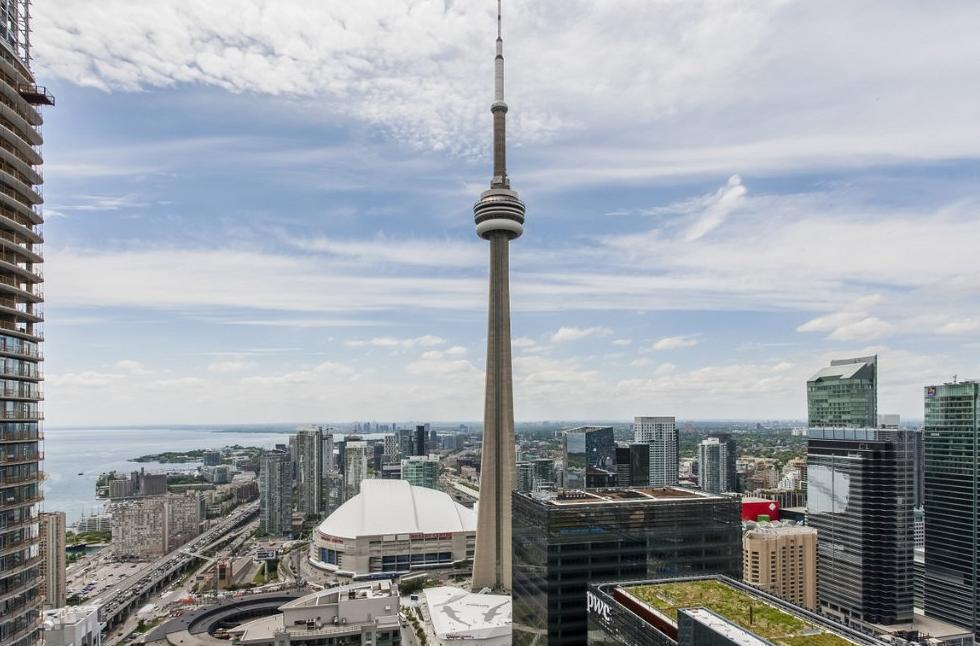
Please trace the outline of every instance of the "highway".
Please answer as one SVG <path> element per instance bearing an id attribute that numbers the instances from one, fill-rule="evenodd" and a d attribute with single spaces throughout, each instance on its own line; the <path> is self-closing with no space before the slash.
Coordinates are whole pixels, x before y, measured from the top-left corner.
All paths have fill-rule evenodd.
<path id="1" fill-rule="evenodd" d="M 107 633 L 143 603 L 154 593 L 158 591 L 167 583 L 188 568 L 198 558 L 184 551 L 205 552 L 226 539 L 230 533 L 248 523 L 259 512 L 259 502 L 254 502 L 239 508 L 217 525 L 183 546 L 153 562 L 147 564 L 103 595 L 94 599 L 92 603 L 99 604 L 99 619 Z"/>

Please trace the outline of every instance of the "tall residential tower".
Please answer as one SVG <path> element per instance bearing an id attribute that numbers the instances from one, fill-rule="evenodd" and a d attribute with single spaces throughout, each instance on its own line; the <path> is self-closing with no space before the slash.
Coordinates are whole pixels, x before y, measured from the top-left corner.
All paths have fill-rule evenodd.
<path id="1" fill-rule="evenodd" d="M 0 436 L 0 643 L 9 646 L 29 646 L 40 642 L 41 567 L 39 517 L 41 498 L 41 389 L 42 293 L 41 256 L 42 233 L 40 155 L 42 117 L 37 108 L 42 105 L 53 105 L 53 98 L 36 84 L 30 68 L 30 0 L 0 0 L 0 164 L 0 320 L 0 366 L 2 373 Z"/>
<path id="2" fill-rule="evenodd" d="M 511 190 L 506 168 L 505 120 L 508 109 L 504 99 L 504 67 L 500 4 L 498 0 L 494 103 L 490 106 L 493 117 L 493 175 L 490 189 L 483 193 L 473 208 L 477 234 L 490 242 L 490 276 L 484 421 L 479 508 L 472 588 L 476 590 L 485 588 L 508 591 L 511 587 L 511 500 L 515 467 L 509 283 L 509 241 L 522 235 L 525 208 L 516 191 Z"/>

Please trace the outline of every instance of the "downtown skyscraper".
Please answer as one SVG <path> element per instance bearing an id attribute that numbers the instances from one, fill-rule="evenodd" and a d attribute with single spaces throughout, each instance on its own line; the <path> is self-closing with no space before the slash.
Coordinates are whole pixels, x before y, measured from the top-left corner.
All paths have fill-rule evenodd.
<path id="1" fill-rule="evenodd" d="M 635 417 L 633 427 L 635 443 L 643 443 L 649 446 L 649 474 L 648 485 L 656 487 L 678 485 L 679 440 L 675 417 L 661 417 Z"/>
<path id="2" fill-rule="evenodd" d="M 493 121 L 493 175 L 490 189 L 483 193 L 473 208 L 477 234 L 490 243 L 490 275 L 484 422 L 481 467 L 480 494 L 472 589 L 511 590 L 511 498 L 514 487 L 515 457 L 509 285 L 509 242 L 522 234 L 525 208 L 516 191 L 512 190 L 506 168 L 506 139 L 505 124 L 508 107 L 504 99 L 504 63 L 500 4 L 498 0 L 494 101 L 491 106 Z"/>
<path id="3" fill-rule="evenodd" d="M 41 251 L 42 235 L 40 154 L 42 117 L 38 106 L 53 105 L 53 98 L 37 85 L 30 68 L 29 0 L 0 0 L 0 155 L 0 305 L 0 369 L 2 373 L 0 436 L 0 644 L 7 646 L 27 646 L 41 642 L 40 621 L 42 556 L 40 552 L 39 516 L 42 497 L 41 442 L 41 343 L 43 336 Z"/>
<path id="4" fill-rule="evenodd" d="M 329 477 L 324 463 L 333 456 L 324 454 L 325 445 L 323 428 L 318 427 L 299 429 L 296 434 L 297 494 L 297 510 L 307 518 L 322 519 L 327 510 L 329 495 Z M 332 453 L 332 442 L 330 446 Z"/>
<path id="5" fill-rule="evenodd" d="M 856 427 L 873 428 L 878 425 L 877 412 L 877 356 L 871 356 L 837 360 L 833 360 L 829 366 L 822 369 L 807 381 L 808 427 Z"/>
<path id="6" fill-rule="evenodd" d="M 924 465 L 925 525 L 924 608 L 927 615 L 968 627 L 975 631 L 980 630 L 980 520 L 980 393 L 980 382 L 970 381 L 925 387 Z"/>

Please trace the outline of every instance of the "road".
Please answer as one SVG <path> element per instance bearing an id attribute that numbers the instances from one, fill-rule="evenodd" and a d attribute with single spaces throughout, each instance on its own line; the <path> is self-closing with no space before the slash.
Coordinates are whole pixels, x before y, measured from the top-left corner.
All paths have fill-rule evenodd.
<path id="1" fill-rule="evenodd" d="M 196 552 L 204 552 L 227 539 L 229 533 L 245 524 L 258 512 L 259 503 L 255 502 L 239 508 L 217 525 L 187 544 L 153 562 L 146 564 L 107 592 L 92 601 L 100 605 L 99 618 L 104 624 L 107 633 L 118 632 L 116 625 L 140 607 L 154 591 L 158 591 L 162 585 L 186 569 L 197 557 L 186 554 L 181 550 L 190 550 Z"/>

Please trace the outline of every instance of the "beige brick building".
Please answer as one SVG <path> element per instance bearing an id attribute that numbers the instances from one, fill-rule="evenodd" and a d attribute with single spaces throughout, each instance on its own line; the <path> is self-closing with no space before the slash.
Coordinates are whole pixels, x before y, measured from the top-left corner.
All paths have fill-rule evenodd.
<path id="1" fill-rule="evenodd" d="M 797 605 L 813 610 L 817 609 L 816 547 L 817 531 L 807 527 L 763 524 L 746 532 L 743 538 L 743 580 L 748 583 Z"/>

